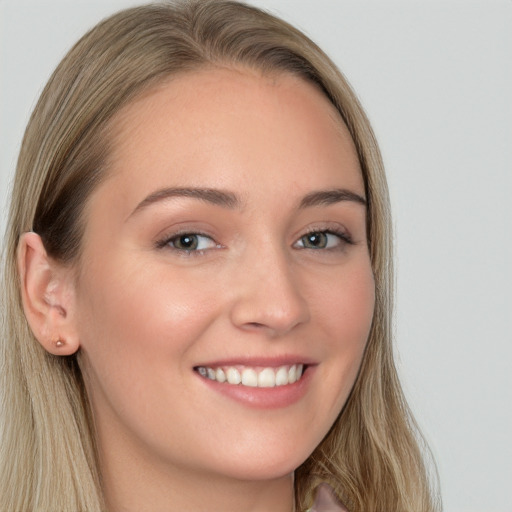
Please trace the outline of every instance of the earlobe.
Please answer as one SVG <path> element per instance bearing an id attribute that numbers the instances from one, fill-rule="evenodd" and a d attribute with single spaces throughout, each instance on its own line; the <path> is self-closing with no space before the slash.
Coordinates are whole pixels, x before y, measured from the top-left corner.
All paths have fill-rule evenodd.
<path id="1" fill-rule="evenodd" d="M 22 299 L 25 314 L 31 329 L 39 343 L 49 352 L 56 355 L 70 355 L 76 352 L 80 346 L 74 322 L 74 285 L 71 273 L 69 269 L 51 259 L 47 254 L 40 236 L 32 232 L 22 234 L 18 247 L 17 259 Z"/>

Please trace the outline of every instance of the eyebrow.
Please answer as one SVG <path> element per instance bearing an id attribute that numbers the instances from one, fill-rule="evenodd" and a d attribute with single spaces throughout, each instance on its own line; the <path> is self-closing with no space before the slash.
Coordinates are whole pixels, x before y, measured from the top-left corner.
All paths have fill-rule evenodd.
<path id="1" fill-rule="evenodd" d="M 212 204 L 230 209 L 241 208 L 241 201 L 234 193 L 217 189 L 188 187 L 186 188 L 177 187 L 175 188 L 166 188 L 158 190 L 152 193 L 140 202 L 132 212 L 129 217 L 155 203 L 175 197 L 184 197 L 197 199 Z M 315 191 L 306 195 L 299 203 L 299 209 L 321 206 L 327 206 L 345 201 L 351 201 L 366 206 L 367 202 L 365 198 L 358 194 L 345 189 L 334 189 L 330 190 Z"/>
<path id="2" fill-rule="evenodd" d="M 185 197 L 198 199 L 205 202 L 231 209 L 240 207 L 240 201 L 235 194 L 229 192 L 216 189 L 206 188 L 181 188 L 166 188 L 158 190 L 152 193 L 139 203 L 130 216 L 143 209 L 157 202 L 175 197 Z"/>
<path id="3" fill-rule="evenodd" d="M 366 199 L 360 195 L 351 191 L 344 189 L 331 189 L 333 190 L 318 191 L 307 194 L 301 201 L 299 207 L 301 209 L 319 206 L 326 206 L 345 201 L 355 202 L 364 206 L 368 205 Z"/>

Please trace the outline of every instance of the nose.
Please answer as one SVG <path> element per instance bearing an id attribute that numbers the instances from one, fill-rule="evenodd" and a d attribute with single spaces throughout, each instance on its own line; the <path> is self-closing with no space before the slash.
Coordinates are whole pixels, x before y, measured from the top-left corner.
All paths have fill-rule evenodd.
<path id="1" fill-rule="evenodd" d="M 301 292 L 300 277 L 287 256 L 285 251 L 278 248 L 263 251 L 256 250 L 250 254 L 245 255 L 243 264 L 238 267 L 233 284 L 234 298 L 231 310 L 231 320 L 234 325 L 246 331 L 262 332 L 272 338 L 285 335 L 299 325 L 309 322 L 310 314 L 308 303 Z"/>

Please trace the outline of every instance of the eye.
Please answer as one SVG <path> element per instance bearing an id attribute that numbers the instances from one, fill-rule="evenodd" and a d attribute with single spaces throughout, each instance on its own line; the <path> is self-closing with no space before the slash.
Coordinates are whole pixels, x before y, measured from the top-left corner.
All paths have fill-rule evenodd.
<path id="1" fill-rule="evenodd" d="M 295 247 L 307 249 L 333 249 L 340 248 L 347 243 L 353 244 L 350 238 L 347 234 L 324 230 L 326 231 L 313 231 L 304 235 L 295 243 Z"/>
<path id="2" fill-rule="evenodd" d="M 209 236 L 197 233 L 180 233 L 164 240 L 158 243 L 158 247 L 170 247 L 170 248 L 178 251 L 189 252 L 203 251 L 218 247 L 218 244 Z"/>

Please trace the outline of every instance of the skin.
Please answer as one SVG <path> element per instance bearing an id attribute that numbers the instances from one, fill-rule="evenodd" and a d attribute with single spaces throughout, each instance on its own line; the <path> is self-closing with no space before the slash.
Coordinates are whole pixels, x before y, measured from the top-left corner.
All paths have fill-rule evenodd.
<path id="1" fill-rule="evenodd" d="M 110 511 L 222 510 L 227 511 L 290 511 L 293 507 L 293 472 L 321 441 L 341 411 L 356 378 L 370 328 L 374 305 L 374 284 L 366 238 L 366 207 L 353 199 L 298 207 L 305 197 L 314 192 L 343 189 L 364 198 L 364 186 L 354 144 L 338 113 L 316 87 L 290 75 L 264 76 L 249 70 L 210 69 L 173 78 L 126 107 L 113 122 L 114 143 L 107 178 L 92 195 L 86 209 L 86 227 L 78 277 L 66 285 L 68 340 L 75 338 L 95 421 L 105 495 Z M 198 365 L 226 359 L 287 357 L 310 362 L 307 384 L 299 399 L 281 407 L 262 407 L 221 394 L 193 370 Z M 224 190 L 236 198 L 237 205 L 216 204 L 194 197 L 175 196 L 143 202 L 155 192 L 169 187 Z M 199 233 L 201 251 L 181 251 L 169 240 L 178 233 Z M 311 231 L 327 233 L 328 248 L 307 248 L 305 235 Z"/>

